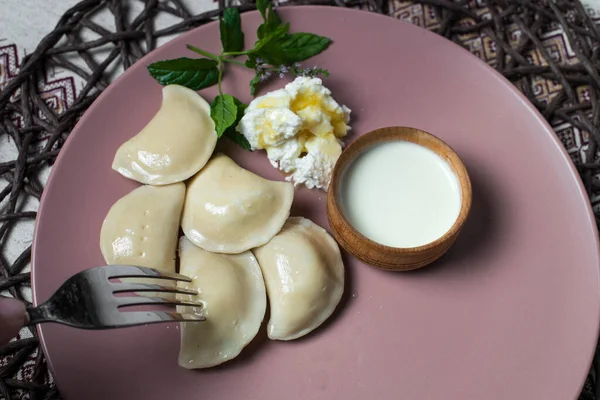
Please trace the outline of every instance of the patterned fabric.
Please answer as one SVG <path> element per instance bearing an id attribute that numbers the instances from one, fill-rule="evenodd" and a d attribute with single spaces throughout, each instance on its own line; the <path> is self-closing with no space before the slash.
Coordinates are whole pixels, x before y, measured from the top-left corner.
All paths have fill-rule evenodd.
<path id="1" fill-rule="evenodd" d="M 43 81 L 38 83 L 40 92 L 47 105 L 57 114 L 61 114 L 72 105 L 76 97 L 75 78 L 62 72 L 60 77 L 55 70 L 51 70 L 48 75 Z M 4 46 L 0 46 L 0 91 L 6 84 L 19 70 L 19 56 L 16 44 L 12 44 Z M 17 127 L 21 127 L 23 123 L 20 116 L 15 119 L 15 123 Z M 44 114 L 40 114 L 39 118 L 45 118 Z"/>

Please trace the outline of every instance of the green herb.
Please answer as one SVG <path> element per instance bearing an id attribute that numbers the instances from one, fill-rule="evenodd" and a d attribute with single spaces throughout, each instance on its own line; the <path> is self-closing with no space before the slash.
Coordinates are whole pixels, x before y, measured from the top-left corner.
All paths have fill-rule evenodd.
<path id="1" fill-rule="evenodd" d="M 211 117 L 215 123 L 215 129 L 219 138 L 221 137 L 227 128 L 234 124 L 237 118 L 237 112 L 236 99 L 232 96 L 228 94 L 221 94 L 215 98 L 211 105 L 211 109 L 210 113 Z"/>
<path id="2" fill-rule="evenodd" d="M 250 151 L 252 150 L 250 144 L 247 140 L 243 135 L 236 131 L 234 127 L 230 127 L 225 133 L 225 136 L 229 139 L 243 148 Z"/>
<path id="3" fill-rule="evenodd" d="M 188 87 L 193 90 L 199 90 L 213 85 L 218 82 L 218 75 L 217 62 L 213 60 L 203 59 L 180 58 L 169 60 L 156 62 L 147 67 L 151 76 L 157 80 L 162 85 L 176 84 Z"/>
<path id="4" fill-rule="evenodd" d="M 257 31 L 257 37 L 261 39 L 270 33 L 274 32 L 282 23 L 281 20 L 274 10 L 272 4 L 268 1 L 262 1 L 258 0 L 257 3 L 257 7 L 261 13 L 263 17 L 264 23 L 260 25 Z"/>
<path id="5" fill-rule="evenodd" d="M 261 81 L 261 76 L 257 74 L 250 82 L 250 92 L 252 96 L 254 96 L 256 91 L 257 86 Z"/>
<path id="6" fill-rule="evenodd" d="M 263 20 L 266 20 L 266 12 L 267 8 L 271 5 L 272 7 L 272 4 L 270 0 L 256 0 L 256 4 L 257 10 L 261 13 Z"/>
<path id="7" fill-rule="evenodd" d="M 291 65 L 295 63 L 303 61 L 320 53 L 328 47 L 330 43 L 330 39 L 320 36 L 308 33 L 282 34 L 275 32 L 268 35 L 258 43 L 261 45 L 250 53 L 256 58 L 261 58 L 267 63 L 273 65 Z"/>
<path id="8" fill-rule="evenodd" d="M 259 85 L 275 74 L 282 77 L 286 74 L 310 76 L 329 75 L 327 70 L 315 67 L 311 68 L 301 68 L 300 63 L 324 51 L 332 41 L 328 38 L 310 33 L 288 33 L 290 26 L 283 23 L 269 0 L 257 0 L 256 5 L 264 21 L 257 29 L 258 39 L 251 50 L 243 50 L 244 39 L 239 12 L 236 8 L 226 8 L 220 18 L 220 34 L 222 45 L 221 54 L 214 54 L 187 44 L 188 49 L 206 58 L 196 59 L 182 58 L 156 62 L 147 67 L 150 73 L 161 85 L 178 84 L 194 90 L 199 90 L 217 84 L 220 93 L 211 104 L 211 117 L 214 121 L 218 137 L 226 136 L 246 149 L 250 149 L 249 142 L 235 130 L 247 106 L 231 95 L 223 93 L 221 86 L 225 64 L 230 63 L 254 70 L 255 76 L 250 82 L 250 94 L 254 95 Z M 239 55 L 248 57 L 244 62 L 236 60 Z"/>
<path id="9" fill-rule="evenodd" d="M 244 46 L 244 34 L 241 28 L 241 20 L 238 9 L 228 8 L 223 11 L 223 16 L 220 20 L 220 32 L 221 40 L 224 52 L 235 52 L 242 51 Z"/>
<path id="10" fill-rule="evenodd" d="M 225 136 L 242 147 L 247 150 L 251 150 L 250 144 L 246 138 L 243 135 L 236 131 L 236 127 L 243 116 L 247 105 L 243 103 L 236 99 L 237 117 L 235 123 L 228 127 L 223 135 Z"/>

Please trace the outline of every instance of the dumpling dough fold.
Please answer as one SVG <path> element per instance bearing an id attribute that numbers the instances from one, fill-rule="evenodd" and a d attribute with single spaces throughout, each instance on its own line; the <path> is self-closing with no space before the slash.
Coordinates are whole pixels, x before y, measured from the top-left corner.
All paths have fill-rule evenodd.
<path id="1" fill-rule="evenodd" d="M 267 332 L 270 339 L 281 340 L 292 340 L 305 335 L 321 325 L 333 312 L 341 299 L 344 288 L 344 267 L 339 248 L 336 242 L 324 229 L 307 219 L 300 217 L 290 217 L 280 232 L 267 244 L 253 251 L 261 267 L 265 281 L 270 305 L 270 319 L 267 326 Z"/>
<path id="2" fill-rule="evenodd" d="M 234 255 L 218 254 L 208 252 L 194 245 L 183 236 L 180 241 L 180 273 L 193 278 L 191 283 L 179 283 L 179 286 L 199 291 L 197 296 L 177 295 L 181 299 L 202 301 L 203 309 L 186 306 L 177 306 L 180 312 L 195 313 L 206 317 L 206 321 L 199 323 L 181 323 L 181 341 L 179 359 L 179 365 L 188 369 L 212 367 L 235 358 L 256 335 L 263 321 L 266 309 L 266 295 L 264 283 L 259 265 L 251 252 Z"/>
<path id="3" fill-rule="evenodd" d="M 199 247 L 211 252 L 236 254 L 264 244 L 279 232 L 289 215 L 294 193 L 293 185 L 288 182 L 270 181 L 242 168 L 224 154 L 216 154 L 203 169 L 188 182 L 185 202 L 182 219 L 182 228 L 187 238 Z"/>
<path id="4" fill-rule="evenodd" d="M 210 105 L 198 94 L 193 90 L 177 85 L 169 85 L 164 87 L 162 91 L 163 99 L 160 109 L 147 125 L 136 135 L 121 145 L 117 151 L 113 161 L 112 168 L 127 178 L 135 180 L 145 184 L 162 185 L 183 181 L 195 174 L 206 164 L 213 152 L 217 141 L 217 137 L 214 123 L 210 116 Z"/>

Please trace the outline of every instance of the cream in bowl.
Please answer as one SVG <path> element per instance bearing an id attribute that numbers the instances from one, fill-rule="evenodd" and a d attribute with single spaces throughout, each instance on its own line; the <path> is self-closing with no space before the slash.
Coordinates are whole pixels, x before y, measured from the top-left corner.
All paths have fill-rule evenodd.
<path id="1" fill-rule="evenodd" d="M 334 170 L 331 187 L 328 194 L 327 214 L 335 237 L 346 250 L 368 264 L 391 270 L 408 270 L 418 268 L 428 264 L 442 256 L 454 242 L 469 212 L 471 201 L 471 187 L 466 169 L 457 154 L 440 139 L 426 132 L 413 128 L 394 127 L 379 129 L 361 136 L 343 151 Z"/>

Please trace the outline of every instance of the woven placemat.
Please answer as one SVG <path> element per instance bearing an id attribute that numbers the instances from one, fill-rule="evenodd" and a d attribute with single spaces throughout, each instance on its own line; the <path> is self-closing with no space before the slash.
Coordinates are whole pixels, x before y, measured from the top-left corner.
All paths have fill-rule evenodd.
<path id="1" fill-rule="evenodd" d="M 212 21 L 229 2 L 218 0 L 218 9 L 193 16 L 179 0 L 146 0 L 140 14 L 131 16 L 126 0 L 85 0 L 68 10 L 35 50 L 19 63 L 0 52 L 0 143 L 8 143 L 15 148 L 14 157 L 1 156 L 0 166 L 0 294 L 30 301 L 30 241 L 25 241 L 23 252 L 16 256 L 11 233 L 22 224 L 32 224 L 48 170 L 70 132 L 83 113 L 111 81 L 119 67 L 126 69 L 156 45 L 157 38 L 177 34 Z M 476 1 L 423 0 L 419 1 L 377 0 L 307 0 L 281 4 L 318 4 L 360 8 L 368 11 L 387 14 L 433 31 L 461 45 L 499 71 L 522 91 L 551 124 L 579 170 L 593 206 L 597 222 L 600 222 L 600 105 L 600 29 L 597 24 L 600 18 L 577 1 L 536 1 L 532 0 Z M 25 329 L 8 345 L 0 349 L 0 399 L 54 399 L 60 396 L 47 369 L 43 354 L 39 349 L 35 330 Z M 71 101 L 55 102 L 41 88 L 56 68 L 69 71 L 85 83 L 74 93 L 70 93 Z M 600 361 L 597 356 L 579 400 L 597 399 L 600 380 L 595 376 Z M 167 13 L 178 21 L 159 30 L 153 26 L 158 15 Z M 111 14 L 111 27 L 104 26 L 95 19 L 99 13 Z M 255 7 L 249 0 L 243 0 L 235 5 L 245 12 Z"/>

